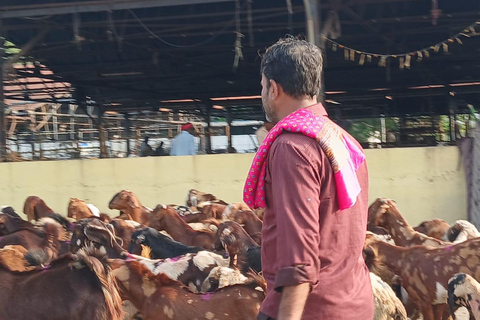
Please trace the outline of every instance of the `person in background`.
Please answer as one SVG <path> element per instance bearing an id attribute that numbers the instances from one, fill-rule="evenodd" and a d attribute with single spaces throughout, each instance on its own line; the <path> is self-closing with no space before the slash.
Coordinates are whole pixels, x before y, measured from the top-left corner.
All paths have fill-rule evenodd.
<path id="1" fill-rule="evenodd" d="M 362 255 L 367 225 L 368 203 L 368 175 L 364 152 L 359 143 L 331 120 L 322 104 L 317 102 L 317 95 L 321 86 L 322 54 L 319 48 L 307 41 L 288 38 L 279 41 L 267 49 L 262 58 L 261 69 L 262 102 L 266 113 L 266 119 L 275 124 L 268 136 L 269 142 L 260 146 L 249 171 L 244 190 L 244 202 L 252 208 L 265 208 L 262 231 L 261 261 L 263 274 L 267 282 L 266 296 L 260 308 L 259 320 L 327 320 L 373 320 L 373 298 L 369 272 Z"/>
<path id="2" fill-rule="evenodd" d="M 164 148 L 164 141 L 161 141 L 157 148 L 155 150 L 155 156 L 166 156 L 169 154 L 164 150 L 163 146 Z"/>
<path id="3" fill-rule="evenodd" d="M 170 155 L 175 156 L 195 155 L 197 153 L 194 135 L 195 131 L 193 124 L 187 123 L 181 127 L 182 131 L 172 140 L 172 144 L 171 148 Z"/>
<path id="4" fill-rule="evenodd" d="M 149 138 L 150 137 L 146 136 L 140 147 L 140 154 L 139 152 L 140 157 L 144 157 L 152 155 L 153 151 L 152 147 L 148 144 Z"/>
<path id="5" fill-rule="evenodd" d="M 256 135 L 259 147 L 262 144 L 269 131 L 273 128 L 274 124 L 270 122 L 266 121 L 263 126 L 258 129 L 257 128 Z"/>

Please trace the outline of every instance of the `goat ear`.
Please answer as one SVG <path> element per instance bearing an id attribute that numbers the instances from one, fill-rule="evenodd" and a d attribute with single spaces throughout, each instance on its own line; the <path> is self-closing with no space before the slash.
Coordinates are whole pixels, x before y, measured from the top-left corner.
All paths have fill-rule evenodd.
<path id="1" fill-rule="evenodd" d="M 220 240 L 223 246 L 225 247 L 225 245 L 230 245 L 236 241 L 236 238 L 229 226 L 223 230 L 220 236 Z"/>
<path id="2" fill-rule="evenodd" d="M 132 196 L 131 196 L 128 198 L 128 202 L 131 208 L 138 208 L 139 206 L 137 199 Z"/>
<path id="3" fill-rule="evenodd" d="M 380 210 L 376 213 L 373 224 L 374 226 L 378 226 L 380 222 L 381 219 L 385 213 L 385 210 L 381 210 L 380 212 Z"/>
<path id="4" fill-rule="evenodd" d="M 84 233 L 87 238 L 94 242 L 96 242 L 102 244 L 109 241 L 110 236 L 108 231 L 100 227 L 89 225 L 87 225 L 84 230 Z"/>

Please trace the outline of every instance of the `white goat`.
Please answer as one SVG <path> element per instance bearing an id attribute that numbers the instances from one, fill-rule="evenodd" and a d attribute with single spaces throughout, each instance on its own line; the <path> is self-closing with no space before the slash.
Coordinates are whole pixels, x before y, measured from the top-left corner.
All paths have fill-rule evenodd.
<path id="1" fill-rule="evenodd" d="M 248 281 L 248 278 L 246 277 L 238 270 L 227 267 L 216 267 L 211 270 L 209 274 L 202 284 L 201 289 L 202 292 L 206 292 L 237 284 L 242 284 Z"/>
<path id="2" fill-rule="evenodd" d="M 407 320 L 407 313 L 402 303 L 395 294 L 392 288 L 379 277 L 371 272 L 370 274 L 371 284 L 373 289 L 374 311 L 374 316 L 373 320 Z"/>
<path id="3" fill-rule="evenodd" d="M 475 226 L 471 223 L 465 220 L 457 220 L 447 231 L 445 235 L 443 240 L 452 242 L 457 243 L 463 242 L 469 239 L 480 237 L 480 233 Z"/>

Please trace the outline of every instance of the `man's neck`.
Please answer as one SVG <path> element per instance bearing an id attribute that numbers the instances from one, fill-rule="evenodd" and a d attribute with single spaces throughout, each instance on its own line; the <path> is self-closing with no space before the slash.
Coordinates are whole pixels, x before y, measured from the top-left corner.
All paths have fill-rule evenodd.
<path id="1" fill-rule="evenodd" d="M 300 109 L 308 107 L 314 105 L 318 103 L 315 96 L 315 98 L 299 99 L 297 99 L 289 97 L 285 99 L 284 104 L 285 106 L 281 112 L 280 110 L 279 118 L 282 119 L 292 113 Z"/>

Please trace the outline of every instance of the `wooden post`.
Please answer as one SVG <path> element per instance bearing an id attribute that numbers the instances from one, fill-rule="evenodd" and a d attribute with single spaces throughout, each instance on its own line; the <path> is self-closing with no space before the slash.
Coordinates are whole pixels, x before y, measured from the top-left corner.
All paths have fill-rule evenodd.
<path id="1" fill-rule="evenodd" d="M 7 153 L 6 134 L 6 124 L 5 111 L 4 90 L 4 64 L 5 66 L 4 59 L 4 42 L 2 39 L 2 22 L 0 19 L 0 161 L 5 161 Z"/>
<path id="2" fill-rule="evenodd" d="M 226 133 L 228 141 L 228 144 L 227 153 L 235 153 L 233 152 L 232 139 L 232 134 L 231 129 L 232 119 L 231 108 L 229 107 L 227 107 L 227 122 Z"/>

